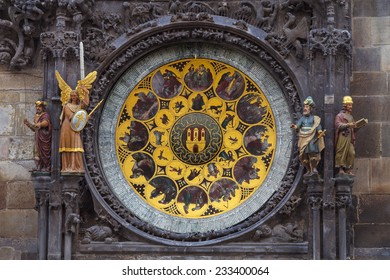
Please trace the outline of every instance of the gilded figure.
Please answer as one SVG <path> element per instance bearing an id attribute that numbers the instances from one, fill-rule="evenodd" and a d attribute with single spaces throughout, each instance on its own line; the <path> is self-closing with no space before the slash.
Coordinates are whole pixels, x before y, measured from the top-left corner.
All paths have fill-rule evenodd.
<path id="1" fill-rule="evenodd" d="M 59 151 L 61 154 L 61 172 L 68 173 L 84 173 L 83 156 L 84 149 L 83 149 L 80 131 L 75 130 L 72 126 L 73 117 L 77 117 L 77 112 L 87 108 L 89 104 L 89 89 L 91 89 L 93 83 L 96 78 L 97 72 L 95 71 L 90 73 L 83 79 L 78 81 L 77 85 L 75 90 L 72 90 L 68 84 L 62 78 L 58 71 L 56 71 L 56 75 L 61 91 L 62 112 L 60 118 L 61 129 L 60 132 L 60 138 Z"/>

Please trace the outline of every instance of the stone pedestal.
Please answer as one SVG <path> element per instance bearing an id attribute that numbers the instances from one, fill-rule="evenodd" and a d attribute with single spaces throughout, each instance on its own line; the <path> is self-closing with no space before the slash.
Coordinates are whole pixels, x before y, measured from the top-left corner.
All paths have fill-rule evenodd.
<path id="1" fill-rule="evenodd" d="M 336 204 L 338 219 L 338 247 L 339 259 L 343 259 L 343 260 L 347 259 L 348 250 L 348 246 L 349 242 L 347 242 L 347 228 L 348 224 L 347 217 L 347 210 L 350 206 L 352 201 L 351 197 L 352 191 L 352 187 L 354 180 L 354 176 L 345 174 L 338 174 L 335 179 L 335 188 Z"/>
<path id="2" fill-rule="evenodd" d="M 64 260 L 70 260 L 72 253 L 74 245 L 73 239 L 77 234 L 77 226 L 80 222 L 79 209 L 79 181 L 83 178 L 84 174 L 62 174 L 62 197 L 64 205 L 64 209 L 65 213 L 64 218 Z"/>
<path id="3" fill-rule="evenodd" d="M 310 221 L 311 227 L 311 233 L 310 235 L 312 240 L 311 245 L 312 243 L 312 249 L 313 259 L 317 259 L 317 260 L 321 258 L 321 213 L 323 201 L 323 186 L 324 182 L 318 174 L 314 174 L 310 176 L 305 176 L 303 181 L 307 188 L 307 195 L 308 203 L 311 209 L 311 217 Z"/>
<path id="4" fill-rule="evenodd" d="M 33 172 L 32 175 L 36 199 L 36 208 L 38 212 L 38 258 L 41 260 L 47 259 L 48 229 L 48 221 L 49 217 L 48 213 L 49 201 L 49 192 L 52 181 L 49 173 L 39 172 Z"/>

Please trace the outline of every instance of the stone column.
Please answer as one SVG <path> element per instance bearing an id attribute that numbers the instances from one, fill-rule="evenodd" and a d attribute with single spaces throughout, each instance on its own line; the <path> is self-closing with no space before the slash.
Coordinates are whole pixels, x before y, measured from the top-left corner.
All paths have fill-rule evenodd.
<path id="1" fill-rule="evenodd" d="M 308 203 L 311 209 L 311 215 L 310 224 L 311 232 L 309 236 L 311 237 L 312 257 L 315 261 L 321 259 L 321 213 L 323 201 L 323 188 L 324 182 L 317 173 L 310 176 L 304 176 L 304 183 L 307 187 Z"/>
<path id="2" fill-rule="evenodd" d="M 354 180 L 354 176 L 345 174 L 338 174 L 335 179 L 336 201 L 336 207 L 338 211 L 338 245 L 339 259 L 343 260 L 347 259 L 348 250 L 348 246 L 349 242 L 347 242 L 347 228 L 348 224 L 347 217 L 347 209 L 351 204 L 352 200 L 351 197 L 352 191 L 352 187 Z"/>
<path id="3" fill-rule="evenodd" d="M 35 191 L 36 201 L 36 208 L 38 212 L 38 258 L 41 260 L 47 260 L 48 230 L 48 216 L 49 196 L 49 192 L 50 186 L 52 182 L 51 178 L 50 173 L 34 172 L 32 173 L 33 185 Z"/>
<path id="4" fill-rule="evenodd" d="M 346 1 L 324 0 L 323 3 L 326 10 L 326 22 L 318 22 L 317 25 L 323 27 L 310 30 L 309 41 L 309 46 L 312 53 L 312 68 L 313 80 L 309 82 L 311 83 L 311 92 L 321 93 L 323 97 L 324 116 L 323 121 L 323 127 L 326 131 L 325 138 L 325 147 L 323 157 L 324 166 L 323 171 L 324 184 L 323 195 L 324 204 L 332 206 L 335 204 L 334 183 L 333 179 L 334 175 L 334 123 L 335 113 L 337 109 L 335 105 L 341 100 L 343 95 L 347 95 L 349 91 L 350 63 L 351 45 L 351 36 L 350 31 L 343 28 L 347 27 L 350 19 L 350 9 Z M 324 259 L 336 259 L 337 255 L 336 245 L 337 241 L 336 216 L 334 207 L 324 207 L 322 216 L 323 236 L 323 250 L 322 254 Z"/>
<path id="5" fill-rule="evenodd" d="M 83 178 L 83 174 L 62 174 L 63 181 L 62 196 L 65 207 L 64 236 L 64 260 L 70 260 L 72 255 L 74 244 L 73 240 L 76 235 L 77 237 L 77 226 L 80 222 L 79 211 L 79 183 L 81 178 Z"/>
<path id="6" fill-rule="evenodd" d="M 51 170 L 54 181 L 50 190 L 49 205 L 48 244 L 48 259 L 61 259 L 63 256 L 63 199 L 61 169 L 61 155 L 59 152 L 60 124 L 59 120 L 62 110 L 62 106 L 58 84 L 55 78 L 55 70 L 59 71 L 68 84 L 75 84 L 76 76 L 69 77 L 65 74 L 74 72 L 73 67 L 78 61 L 78 49 L 80 37 L 78 33 L 69 29 L 69 22 L 71 18 L 67 15 L 68 11 L 68 1 L 60 1 L 56 10 L 56 22 L 55 26 L 51 26 L 51 30 L 40 34 L 41 50 L 44 60 L 44 88 L 43 88 L 45 99 L 51 101 L 52 135 L 52 147 Z"/>
<path id="7" fill-rule="evenodd" d="M 63 213 L 62 209 L 61 186 L 60 181 L 55 181 L 52 185 L 49 192 L 49 208 L 48 231 L 48 254 L 47 258 L 50 260 L 60 260 L 62 257 L 62 219 Z"/>

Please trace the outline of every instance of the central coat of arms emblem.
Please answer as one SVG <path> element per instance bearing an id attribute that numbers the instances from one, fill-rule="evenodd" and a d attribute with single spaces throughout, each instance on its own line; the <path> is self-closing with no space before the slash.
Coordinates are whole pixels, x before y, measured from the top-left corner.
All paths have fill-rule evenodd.
<path id="1" fill-rule="evenodd" d="M 203 127 L 188 127 L 186 131 L 186 140 L 185 142 L 186 148 L 194 153 L 198 153 L 202 151 L 203 151 L 206 146 L 206 129 Z"/>
<path id="2" fill-rule="evenodd" d="M 206 114 L 202 113 L 192 113 L 184 116 L 176 121 L 176 122 L 173 126 L 172 131 L 170 136 L 172 149 L 175 155 L 182 161 L 189 164 L 203 164 L 213 159 L 218 153 L 222 145 L 223 138 L 222 131 L 218 123 L 213 118 Z"/>

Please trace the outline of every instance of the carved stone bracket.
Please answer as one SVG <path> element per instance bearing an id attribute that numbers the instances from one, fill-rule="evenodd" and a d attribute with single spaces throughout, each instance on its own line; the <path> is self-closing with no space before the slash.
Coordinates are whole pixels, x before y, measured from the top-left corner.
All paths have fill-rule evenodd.
<path id="1" fill-rule="evenodd" d="M 324 180 L 317 174 L 309 176 L 304 176 L 304 184 L 307 185 L 308 201 L 309 206 L 310 204 L 311 210 L 311 219 L 310 223 L 311 225 L 311 229 L 312 249 L 313 259 L 320 259 L 321 251 L 321 211 L 323 207 L 323 198 L 322 200 Z"/>
<path id="2" fill-rule="evenodd" d="M 75 227 L 80 221 L 78 205 L 79 205 L 79 186 L 80 176 L 74 176 L 70 175 L 68 176 L 63 176 L 63 182 L 64 182 L 62 190 L 62 200 L 65 206 L 65 231 L 73 233 L 76 232 Z"/>
<path id="3" fill-rule="evenodd" d="M 72 54 L 77 57 L 79 53 L 78 49 L 79 37 L 77 33 L 70 31 L 61 31 L 57 32 L 50 32 L 42 33 L 40 37 L 42 45 L 42 53 L 45 60 L 49 54 L 50 55 L 55 58 L 59 57 L 60 58 L 65 58 Z"/>
<path id="4" fill-rule="evenodd" d="M 304 184 L 307 185 L 307 192 L 308 196 L 307 198 L 308 203 L 313 210 L 318 210 L 322 209 L 323 205 L 323 200 L 322 196 L 323 190 L 323 181 L 317 174 L 310 176 L 304 176 Z"/>
<path id="5" fill-rule="evenodd" d="M 77 236 L 78 226 L 80 222 L 79 209 L 79 194 L 80 190 L 79 183 L 83 175 L 81 174 L 62 174 L 62 200 L 64 204 L 65 208 L 63 229 L 65 233 L 64 240 L 64 259 L 71 259 L 73 244 L 73 237 Z"/>
<path id="6" fill-rule="evenodd" d="M 348 228 L 347 209 L 351 206 L 352 202 L 351 196 L 353 183 L 354 183 L 354 176 L 346 174 L 339 174 L 333 179 L 335 180 L 336 198 L 336 204 L 338 217 L 339 251 L 339 259 L 347 259 L 349 243 L 347 237 Z"/>
<path id="7" fill-rule="evenodd" d="M 342 53 L 348 57 L 350 57 L 352 48 L 351 43 L 351 33 L 347 30 L 343 30 L 332 28 L 321 28 L 319 29 L 315 29 L 310 31 L 309 40 L 309 47 L 311 52 L 318 51 L 322 52 L 323 56 L 331 55 L 335 55 L 338 53 Z"/>
<path id="8" fill-rule="evenodd" d="M 52 182 L 50 174 L 43 174 L 40 172 L 33 172 L 32 175 L 33 182 L 33 186 L 35 191 L 36 203 L 36 209 L 38 212 L 38 249 L 39 259 L 46 259 L 47 257 L 48 230 L 48 225 L 49 213 L 48 209 L 49 205 L 49 201 L 50 187 Z"/>
<path id="9" fill-rule="evenodd" d="M 338 174 L 335 179 L 336 197 L 336 207 L 339 208 L 346 208 L 350 206 L 351 206 L 352 202 L 351 193 L 352 195 L 352 188 L 354 181 L 354 176 L 346 174 L 341 174 L 343 175 Z"/>
<path id="10" fill-rule="evenodd" d="M 48 206 L 49 198 L 49 191 L 51 180 L 50 176 L 46 175 L 47 176 L 38 175 L 37 173 L 33 174 L 32 176 L 33 180 L 33 184 L 35 192 L 36 202 L 36 204 L 35 209 L 39 211 L 43 208 L 41 207 L 46 207 Z"/>
<path id="11" fill-rule="evenodd" d="M 36 204 L 35 209 L 40 212 L 41 207 L 46 207 L 48 206 L 49 196 L 49 190 L 51 179 L 49 175 L 51 174 L 47 174 L 46 176 L 39 175 L 38 173 L 33 173 L 32 176 L 33 180 L 33 184 L 35 192 Z"/>

